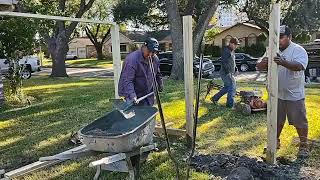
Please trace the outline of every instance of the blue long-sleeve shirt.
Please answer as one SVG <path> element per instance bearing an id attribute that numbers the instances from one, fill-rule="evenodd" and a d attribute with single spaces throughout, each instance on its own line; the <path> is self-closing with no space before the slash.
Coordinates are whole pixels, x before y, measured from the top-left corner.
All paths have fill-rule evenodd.
<path id="1" fill-rule="evenodd" d="M 234 51 L 232 51 L 228 46 L 223 48 L 221 62 L 221 68 L 220 73 L 221 75 L 234 74 L 235 72 L 236 65 L 235 60 L 235 55 Z"/>
<path id="2" fill-rule="evenodd" d="M 119 95 L 123 97 L 127 100 L 131 100 L 135 97 L 139 98 L 150 93 L 154 91 L 152 84 L 153 80 L 150 67 L 148 63 L 148 60 L 144 58 L 142 50 L 136 50 L 128 55 L 125 60 L 122 70 L 119 82 Z M 156 74 L 157 84 L 161 89 L 163 85 L 162 79 L 159 68 L 160 64 L 158 57 L 154 55 L 153 62 L 154 70 Z M 141 105 L 152 106 L 154 103 L 154 96 L 150 96 L 138 104 Z"/>

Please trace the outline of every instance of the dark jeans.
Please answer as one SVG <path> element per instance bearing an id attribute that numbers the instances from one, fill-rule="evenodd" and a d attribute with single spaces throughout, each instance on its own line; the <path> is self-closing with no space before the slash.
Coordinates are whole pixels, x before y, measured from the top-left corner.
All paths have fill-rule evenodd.
<path id="1" fill-rule="evenodd" d="M 233 107 L 234 105 L 234 99 L 236 92 L 236 82 L 234 76 L 230 74 L 226 75 L 222 75 L 221 77 L 224 83 L 224 87 L 216 94 L 213 96 L 213 100 L 215 101 L 219 101 L 220 98 L 226 94 L 227 94 L 227 104 L 226 102 L 227 107 Z"/>

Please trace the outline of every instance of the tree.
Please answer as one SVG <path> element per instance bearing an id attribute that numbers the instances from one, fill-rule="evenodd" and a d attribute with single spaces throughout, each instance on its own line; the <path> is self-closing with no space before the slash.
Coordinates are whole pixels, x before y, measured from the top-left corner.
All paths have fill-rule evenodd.
<path id="1" fill-rule="evenodd" d="M 19 60 L 24 56 L 33 54 L 34 49 L 36 43 L 35 36 L 37 32 L 37 26 L 36 22 L 31 19 L 27 19 L 15 17 L 2 17 L 0 20 L 0 57 L 6 58 L 9 65 L 9 72 L 8 76 L 11 94 L 20 98 L 21 92 L 22 81 L 21 76 L 21 72 L 25 67 L 20 67 Z"/>
<path id="2" fill-rule="evenodd" d="M 147 25 L 154 29 L 159 26 L 161 27 L 169 25 L 170 26 L 173 48 L 173 58 L 174 58 L 171 78 L 178 80 L 182 80 L 184 76 L 183 59 L 183 38 L 182 15 L 192 15 L 195 25 L 193 34 L 194 50 L 195 55 L 198 51 L 208 25 L 220 3 L 231 3 L 235 1 L 231 0 L 222 1 L 216 0 L 200 0 L 196 1 L 192 0 L 156 0 L 158 1 L 148 0 L 143 1 L 135 0 L 121 0 L 114 8 L 113 13 L 116 21 L 132 21 L 139 25 L 140 24 Z"/>
<path id="3" fill-rule="evenodd" d="M 317 31 L 320 27 L 320 0 L 289 0 L 281 2 L 281 8 L 282 24 L 288 25 L 292 30 L 295 34 L 299 34 L 302 32 L 308 32 Z M 253 20 L 256 24 L 265 29 L 268 29 L 268 19 L 269 19 L 271 0 L 246 0 L 245 5 L 241 9 L 242 12 L 246 12 L 247 16 L 248 16 L 249 20 Z"/>
<path id="4" fill-rule="evenodd" d="M 110 34 L 110 27 L 109 25 L 95 24 L 89 24 L 84 27 L 86 34 L 95 47 L 97 54 L 97 59 L 101 61 L 104 57 L 103 56 L 103 44 L 105 43 L 106 39 Z M 110 17 L 111 13 L 109 10 L 111 6 L 111 2 L 108 0 L 99 0 L 94 3 L 94 4 L 92 8 L 90 9 L 85 17 L 90 18 L 96 18 L 102 20 L 106 20 Z"/>
<path id="5" fill-rule="evenodd" d="M 42 20 L 39 26 L 39 32 L 44 39 L 47 43 L 48 47 L 48 51 L 52 58 L 52 70 L 51 77 L 67 77 L 65 62 L 66 55 L 69 49 L 68 44 L 73 33 L 79 22 L 52 21 Z M 80 18 L 91 8 L 95 0 L 32 0 L 25 0 L 21 3 L 24 10 L 30 12 L 44 14 L 56 15 L 63 16 L 70 16 Z"/>

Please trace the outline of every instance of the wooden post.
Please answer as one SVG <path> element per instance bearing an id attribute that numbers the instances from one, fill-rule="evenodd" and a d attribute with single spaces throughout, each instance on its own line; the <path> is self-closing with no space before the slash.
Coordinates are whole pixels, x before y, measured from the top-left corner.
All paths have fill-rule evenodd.
<path id="1" fill-rule="evenodd" d="M 114 82 L 115 94 L 115 98 L 117 99 L 119 98 L 118 89 L 118 85 L 120 77 L 121 71 L 121 62 L 120 45 L 119 27 L 118 25 L 115 25 L 111 27 L 111 31 L 112 47 L 113 64 L 114 74 Z"/>
<path id="2" fill-rule="evenodd" d="M 192 39 L 193 41 L 192 34 L 193 34 L 192 27 L 192 16 L 188 15 L 190 16 L 184 16 L 183 19 L 183 34 L 184 62 L 184 82 L 185 86 L 186 110 L 186 129 L 187 135 L 186 133 L 187 143 L 189 145 L 191 145 L 193 137 L 193 132 L 194 120 L 193 122 L 194 109 L 193 105 L 194 101 L 193 77 L 193 44 Z"/>
<path id="3" fill-rule="evenodd" d="M 279 46 L 280 24 L 280 4 L 278 3 L 272 5 L 272 9 L 269 22 L 269 46 L 268 59 L 269 57 L 268 66 L 268 93 L 269 97 L 267 109 L 267 148 L 266 159 L 268 163 L 272 164 L 276 164 L 276 158 L 277 136 L 277 117 L 278 95 L 278 65 L 273 61 L 273 57 L 277 56 L 277 52 L 279 52 Z"/>

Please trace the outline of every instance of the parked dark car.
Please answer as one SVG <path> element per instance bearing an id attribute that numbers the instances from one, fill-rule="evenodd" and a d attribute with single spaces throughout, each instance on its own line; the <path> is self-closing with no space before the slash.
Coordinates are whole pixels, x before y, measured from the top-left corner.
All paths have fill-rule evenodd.
<path id="1" fill-rule="evenodd" d="M 245 72 L 248 71 L 254 71 L 256 70 L 256 66 L 258 59 L 253 57 L 248 54 L 242 53 L 235 53 L 235 57 L 236 65 L 239 71 Z M 213 60 L 212 63 L 214 64 L 215 68 L 215 70 L 219 71 L 221 67 L 221 57 L 216 60 Z"/>
<path id="2" fill-rule="evenodd" d="M 158 57 L 160 61 L 160 72 L 164 75 L 170 75 L 171 73 L 172 68 L 173 64 L 173 56 L 171 51 L 167 51 L 169 52 L 165 52 L 158 54 Z M 215 69 L 214 65 L 213 65 L 211 60 L 207 58 L 204 58 L 203 63 L 203 70 L 202 75 L 203 77 L 207 77 L 213 73 Z M 200 59 L 199 58 L 195 58 L 193 64 L 193 69 L 195 78 L 196 77 L 198 76 L 200 61 Z"/>

